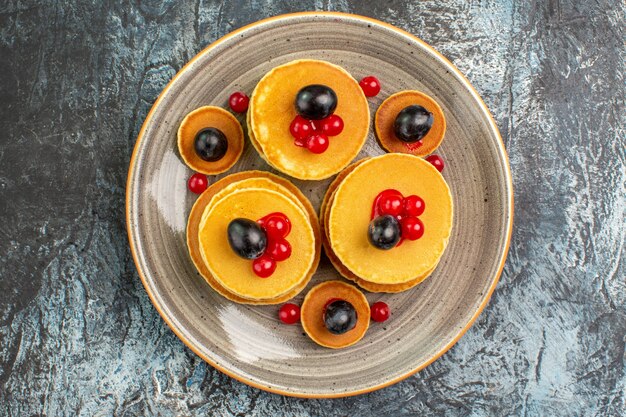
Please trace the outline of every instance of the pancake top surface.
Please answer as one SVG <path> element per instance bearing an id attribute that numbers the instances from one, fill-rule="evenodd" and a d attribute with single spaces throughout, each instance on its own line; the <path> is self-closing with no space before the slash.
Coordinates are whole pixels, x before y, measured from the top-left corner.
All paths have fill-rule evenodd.
<path id="1" fill-rule="evenodd" d="M 206 265 L 213 275 L 226 289 L 244 298 L 255 299 L 275 298 L 289 291 L 305 278 L 315 259 L 315 237 L 307 216 L 291 199 L 276 191 L 258 188 L 248 188 L 234 191 L 208 207 L 209 212 L 204 216 L 199 231 L 199 238 L 201 253 Z M 292 228 L 287 238 L 292 247 L 292 255 L 286 260 L 278 263 L 276 270 L 270 277 L 264 279 L 256 276 L 252 270 L 252 261 L 241 258 L 233 251 L 228 242 L 227 229 L 229 223 L 236 218 L 247 218 L 255 221 L 268 214 L 277 211 L 285 214 L 291 222 Z"/>
<path id="2" fill-rule="evenodd" d="M 177 143 L 180 154 L 186 164 L 193 170 L 209 175 L 221 173 L 226 171 L 232 167 L 238 160 L 243 152 L 244 144 L 244 137 L 242 128 L 238 120 L 229 112 L 219 107 L 211 106 L 205 106 L 197 109 L 186 115 L 179 127 L 177 134 Z M 228 148 L 226 154 L 219 160 L 210 162 L 204 160 L 197 155 L 194 144 L 196 135 L 202 130 L 209 127 L 217 128 L 225 135 L 228 142 Z"/>
<path id="3" fill-rule="evenodd" d="M 368 329 L 370 321 L 370 308 L 367 300 L 363 293 L 354 286 L 341 281 L 332 280 L 321 283 L 311 289 L 303 301 L 301 313 L 301 322 L 304 329 L 311 339 L 322 346 L 333 348 L 341 348 L 349 346 L 360 340 Z M 323 320 L 326 304 L 333 299 L 339 299 L 349 302 L 354 307 L 357 314 L 357 322 L 355 327 L 347 332 L 339 335 L 331 333 L 326 327 Z"/>
<path id="4" fill-rule="evenodd" d="M 324 61 L 312 60 L 298 60 L 276 67 L 265 75 L 259 82 L 251 98 L 250 117 L 254 139 L 263 152 L 264 156 L 272 166 L 295 178 L 313 180 L 326 178 L 338 172 L 350 163 L 357 155 L 366 140 L 370 124 L 368 103 L 360 87 L 350 74 L 340 67 Z M 304 148 L 294 145 L 294 138 L 290 135 L 289 127 L 296 114 L 295 99 L 299 89 L 312 84 L 322 84 L 334 89 L 338 99 L 338 104 L 334 113 L 340 116 L 344 122 L 344 129 L 341 134 L 331 137 L 329 147 L 323 154 L 314 154 Z"/>
<path id="5" fill-rule="evenodd" d="M 446 121 L 442 110 L 438 103 L 429 96 L 419 91 L 407 90 L 393 94 L 389 97 L 381 104 L 376 112 L 374 124 L 376 135 L 382 147 L 391 152 L 407 153 L 419 156 L 425 156 L 435 151 L 441 143 L 444 137 L 446 129 Z M 434 118 L 433 124 L 428 132 L 419 142 L 413 143 L 405 143 L 396 137 L 394 129 L 394 125 L 396 118 L 401 111 L 405 108 L 414 105 L 418 105 L 423 107 L 428 111 L 432 113 Z"/>
<path id="6" fill-rule="evenodd" d="M 388 154 L 369 159 L 358 166 L 346 177 L 336 190 L 328 219 L 329 240 L 333 250 L 343 265 L 361 278 L 378 284 L 396 284 L 406 282 L 426 273 L 435 266 L 444 251 L 451 232 L 453 213 L 453 207 L 450 191 L 442 175 L 428 162 L 420 158 L 406 154 Z M 420 239 L 413 241 L 405 240 L 401 245 L 388 250 L 380 250 L 371 245 L 368 240 L 368 228 L 373 203 L 377 195 L 385 189 L 396 189 L 406 196 L 414 194 L 419 196 L 425 201 L 425 212 L 419 217 L 424 225 L 425 233 Z"/>

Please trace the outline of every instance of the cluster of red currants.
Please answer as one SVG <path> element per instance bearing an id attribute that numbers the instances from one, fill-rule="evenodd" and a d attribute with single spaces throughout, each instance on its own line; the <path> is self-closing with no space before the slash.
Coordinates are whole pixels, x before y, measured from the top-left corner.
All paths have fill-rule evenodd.
<path id="1" fill-rule="evenodd" d="M 275 212 L 267 215 L 256 221 L 265 232 L 267 237 L 267 246 L 263 254 L 258 258 L 253 260 L 253 270 L 256 275 L 262 278 L 266 278 L 272 275 L 276 268 L 278 262 L 286 260 L 290 257 L 292 251 L 291 244 L 285 239 L 291 230 L 291 224 L 288 218 L 285 214 L 279 212 Z"/>
<path id="2" fill-rule="evenodd" d="M 320 154 L 326 151 L 329 146 L 329 137 L 336 136 L 343 132 L 344 124 L 340 116 L 332 114 L 325 118 L 320 120 L 310 120 L 298 115 L 295 117 L 290 126 L 290 132 L 294 139 L 294 144 L 300 147 L 304 147 L 313 153 Z"/>
<path id="3" fill-rule="evenodd" d="M 420 239 L 424 233 L 424 226 L 422 222 L 418 217 L 423 214 L 425 207 L 425 203 L 423 199 L 416 195 L 410 195 L 405 197 L 397 190 L 391 189 L 387 189 L 378 194 L 373 203 L 371 218 L 375 224 L 378 219 L 384 219 L 394 224 L 385 224 L 384 226 L 389 229 L 384 231 L 385 242 L 379 242 L 380 239 L 373 238 L 373 244 L 382 243 L 382 249 L 388 249 L 392 247 L 399 246 L 404 239 L 413 240 Z"/>

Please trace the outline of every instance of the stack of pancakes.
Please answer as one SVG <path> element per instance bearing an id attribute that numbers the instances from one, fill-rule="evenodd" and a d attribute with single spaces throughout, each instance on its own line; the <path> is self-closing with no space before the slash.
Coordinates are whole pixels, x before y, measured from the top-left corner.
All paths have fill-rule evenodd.
<path id="1" fill-rule="evenodd" d="M 230 175 L 211 185 L 197 200 L 191 210 L 187 227 L 187 243 L 192 260 L 199 272 L 218 293 L 235 302 L 247 304 L 279 304 L 291 299 L 307 285 L 318 266 L 321 249 L 321 239 L 318 218 L 308 199 L 289 181 L 267 172 L 247 171 Z M 251 261 L 240 257 L 231 249 L 228 241 L 227 226 L 235 218 L 246 218 L 255 221 L 273 212 L 282 212 L 289 218 L 292 228 L 288 240 L 292 248 L 292 255 L 286 260 L 279 263 L 274 273 L 268 279 L 261 279 L 253 273 Z"/>
<path id="2" fill-rule="evenodd" d="M 247 114 L 248 135 L 252 144 L 262 158 L 277 170 L 295 178 L 307 180 L 321 180 L 338 173 L 350 163 L 357 155 L 366 141 L 370 124 L 370 116 L 368 102 L 361 88 L 355 79 L 341 67 L 324 61 L 314 60 L 296 60 L 272 69 L 260 80 L 252 94 Z M 327 150 L 321 154 L 314 154 L 305 148 L 296 146 L 289 130 L 289 126 L 297 114 L 295 106 L 295 97 L 300 89 L 311 84 L 320 84 L 330 87 L 336 93 L 338 103 L 334 113 L 343 118 L 344 130 L 338 135 L 333 137 Z"/>
<path id="3" fill-rule="evenodd" d="M 347 167 L 329 186 L 320 210 L 320 221 L 323 234 L 323 244 L 329 259 L 342 276 L 354 282 L 367 291 L 392 293 L 406 290 L 418 284 L 430 275 L 437 265 L 447 245 L 452 226 L 453 208 L 450 191 L 442 175 L 428 162 L 418 157 L 407 154 L 391 153 L 380 156 L 361 160 Z M 377 194 L 386 189 L 396 189 L 405 196 L 418 195 L 424 200 L 426 209 L 419 219 L 423 221 L 425 233 L 420 239 L 413 241 L 405 240 L 402 244 L 387 251 L 378 249 L 369 243 L 367 235 L 373 203 Z"/>

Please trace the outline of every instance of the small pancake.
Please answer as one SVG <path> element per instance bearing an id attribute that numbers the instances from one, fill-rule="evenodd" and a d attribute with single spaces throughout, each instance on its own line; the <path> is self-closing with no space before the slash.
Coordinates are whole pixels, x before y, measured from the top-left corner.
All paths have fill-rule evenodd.
<path id="1" fill-rule="evenodd" d="M 363 159 L 352 164 L 342 171 L 333 181 L 329 186 L 322 202 L 319 216 L 320 220 L 320 226 L 322 230 L 322 243 L 327 256 L 337 271 L 345 278 L 355 283 L 365 290 L 370 292 L 389 293 L 396 293 L 405 291 L 417 285 L 427 278 L 434 270 L 436 266 L 425 274 L 414 279 L 401 284 L 377 284 L 361 279 L 344 266 L 343 266 L 330 246 L 328 239 L 328 217 L 334 196 L 334 192 L 344 178 L 355 168 L 367 159 Z"/>
<path id="2" fill-rule="evenodd" d="M 230 113 L 222 108 L 211 106 L 203 106 L 189 113 L 183 120 L 178 130 L 178 138 L 177 140 L 179 152 L 185 163 L 193 170 L 209 175 L 219 174 L 228 170 L 237 162 L 243 152 L 244 142 L 244 137 L 243 130 L 238 120 Z M 206 161 L 199 157 L 195 151 L 195 138 L 198 132 L 205 128 L 210 127 L 217 128 L 226 136 L 228 143 L 228 149 L 224 157 L 217 161 L 212 162 Z"/>
<path id="3" fill-rule="evenodd" d="M 198 198 L 191 209 L 187 226 L 187 244 L 191 258 L 199 273 L 216 292 L 233 302 L 256 305 L 277 304 L 283 303 L 294 297 L 308 284 L 316 269 L 319 262 L 321 249 L 321 238 L 316 214 L 311 204 L 298 188 L 289 181 L 273 174 L 262 171 L 246 171 L 230 175 L 214 183 L 202 194 Z M 264 178 L 269 179 L 282 186 L 293 194 L 305 209 L 314 232 L 316 241 L 316 256 L 313 264 L 306 278 L 297 286 L 286 294 L 272 299 L 260 300 L 251 300 L 240 297 L 224 288 L 212 275 L 204 263 L 200 251 L 198 236 L 199 225 L 203 214 L 206 207 L 214 195 L 231 184 L 250 178 Z"/>
<path id="4" fill-rule="evenodd" d="M 368 102 L 359 85 L 349 73 L 339 66 L 324 61 L 312 60 L 297 60 L 277 67 L 266 74 L 258 83 L 252 95 L 249 108 L 250 137 L 253 144 L 263 158 L 274 167 L 284 173 L 293 177 L 306 180 L 318 180 L 327 178 L 340 171 L 356 157 L 366 140 L 370 124 Z M 288 128 L 297 114 L 294 103 L 297 93 L 301 88 L 312 84 L 321 84 L 332 88 L 338 96 L 338 104 L 334 113 L 340 116 L 344 122 L 344 129 L 342 133 L 330 138 L 330 146 L 323 154 L 315 154 L 304 148 L 296 146 Z"/>
<path id="5" fill-rule="evenodd" d="M 346 347 L 358 342 L 364 335 L 369 327 L 370 319 L 370 309 L 369 304 L 363 293 L 355 287 L 341 281 L 332 280 L 324 282 L 312 288 L 305 297 L 301 309 L 301 324 L 306 333 L 313 341 L 322 346 L 335 349 Z M 357 313 L 357 322 L 355 327 L 347 332 L 339 335 L 334 334 L 328 331 L 324 323 L 324 310 L 328 301 L 334 298 L 344 300 L 352 304 Z"/>
<path id="6" fill-rule="evenodd" d="M 199 229 L 199 240 L 202 258 L 213 276 L 220 284 L 231 292 L 243 298 L 258 300 L 275 298 L 287 293 L 306 278 L 315 258 L 316 252 L 315 238 L 312 227 L 303 211 L 288 198 L 279 192 L 261 188 L 250 188 L 234 191 L 218 201 L 211 207 L 207 216 L 201 221 Z M 236 218 L 259 219 L 274 211 L 283 212 L 290 220 L 292 227 L 287 239 L 292 246 L 292 253 L 289 258 L 278 263 L 277 268 L 271 276 L 265 279 L 256 276 L 252 269 L 252 261 L 238 256 L 230 247 L 227 230 L 229 223 Z"/>
<path id="7" fill-rule="evenodd" d="M 426 94 L 416 91 L 408 90 L 396 93 L 387 98 L 379 107 L 375 115 L 375 129 L 376 135 L 382 147 L 390 152 L 406 153 L 418 156 L 425 156 L 435 151 L 442 141 L 446 130 L 446 121 L 442 110 L 438 103 Z M 394 131 L 394 123 L 396 118 L 400 111 L 411 105 L 420 105 L 433 114 L 434 120 L 431 128 L 421 141 L 414 143 L 406 143 L 397 138 Z"/>
<path id="8" fill-rule="evenodd" d="M 361 279 L 378 284 L 404 284 L 418 277 L 424 277 L 435 267 L 446 247 L 451 232 L 453 212 L 452 200 L 448 186 L 439 172 L 429 163 L 421 158 L 406 154 L 391 153 L 372 158 L 355 167 L 338 186 L 334 194 L 327 221 L 328 239 L 333 250 L 341 264 Z M 424 224 L 425 233 L 420 239 L 413 241 L 405 241 L 402 245 L 387 251 L 377 249 L 368 242 L 367 233 L 373 201 L 380 192 L 390 188 L 399 190 L 405 196 L 414 194 L 419 196 L 425 201 L 426 209 L 420 218 Z"/>

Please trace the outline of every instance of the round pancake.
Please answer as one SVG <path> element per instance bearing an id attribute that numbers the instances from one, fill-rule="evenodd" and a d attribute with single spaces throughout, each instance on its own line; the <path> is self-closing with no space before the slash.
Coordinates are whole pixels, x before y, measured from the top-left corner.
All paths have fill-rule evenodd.
<path id="1" fill-rule="evenodd" d="M 222 108 L 211 106 L 203 106 L 189 113 L 183 120 L 178 130 L 177 141 L 179 152 L 184 162 L 193 170 L 209 175 L 221 173 L 226 171 L 232 167 L 238 160 L 243 152 L 244 142 L 244 137 L 242 128 L 238 120 L 230 113 Z M 195 151 L 195 136 L 201 129 L 213 127 L 218 129 L 223 132 L 227 139 L 228 143 L 228 149 L 224 157 L 217 161 L 212 162 L 206 161 L 199 157 Z"/>
<path id="2" fill-rule="evenodd" d="M 201 222 L 199 230 L 199 239 L 202 258 L 212 275 L 220 284 L 231 292 L 243 298 L 258 300 L 275 298 L 288 292 L 306 278 L 315 258 L 316 252 L 315 238 L 312 227 L 303 211 L 288 198 L 278 192 L 260 188 L 250 188 L 234 191 L 218 201 L 211 207 L 208 214 Z M 276 211 L 284 213 L 290 220 L 292 227 L 291 232 L 287 238 L 292 247 L 292 255 L 287 259 L 278 263 L 277 268 L 271 276 L 265 279 L 257 277 L 252 270 L 252 261 L 238 256 L 232 249 L 228 241 L 227 229 L 230 222 L 238 217 L 256 220 Z"/>
<path id="3" fill-rule="evenodd" d="M 266 74 L 258 83 L 252 95 L 248 111 L 254 147 L 261 150 L 260 154 L 275 168 L 293 177 L 308 180 L 325 179 L 340 171 L 356 157 L 366 140 L 370 124 L 368 103 L 360 87 L 350 74 L 340 67 L 324 61 L 312 60 L 297 60 L 277 67 Z M 338 104 L 334 114 L 340 115 L 344 122 L 344 129 L 342 133 L 330 138 L 330 147 L 323 154 L 314 154 L 304 148 L 296 146 L 289 130 L 290 124 L 297 114 L 294 103 L 297 92 L 303 87 L 311 84 L 323 84 L 333 89 L 338 96 Z"/>
<path id="4" fill-rule="evenodd" d="M 231 301 L 244 304 L 263 305 L 284 303 L 298 294 L 308 284 L 316 269 L 319 262 L 321 249 L 321 239 L 317 216 L 310 202 L 295 185 L 283 178 L 264 171 L 246 171 L 229 175 L 214 183 L 202 194 L 197 199 L 190 212 L 187 227 L 187 244 L 192 261 L 201 275 L 214 290 Z M 284 295 L 272 299 L 260 300 L 251 300 L 240 297 L 224 288 L 212 275 L 204 263 L 200 251 L 198 236 L 199 225 L 203 214 L 206 207 L 214 195 L 231 184 L 250 178 L 266 178 L 280 185 L 289 191 L 304 207 L 315 234 L 316 246 L 316 256 L 314 262 L 305 279 L 296 287 Z"/>
<path id="5" fill-rule="evenodd" d="M 342 171 L 331 183 L 322 201 L 319 218 L 322 231 L 322 242 L 325 252 L 331 263 L 340 274 L 343 277 L 355 283 L 365 290 L 370 292 L 389 293 L 398 293 L 409 289 L 420 283 L 430 275 L 436 266 L 423 275 L 401 284 L 378 284 L 367 281 L 358 277 L 348 269 L 342 265 L 330 246 L 328 239 L 328 218 L 334 195 L 335 190 L 343 180 L 354 168 L 367 159 L 367 158 L 358 161 L 352 164 Z"/>
<path id="6" fill-rule="evenodd" d="M 334 190 L 340 183 L 332 184 L 324 198 L 324 201 L 329 200 L 325 207 L 324 212 L 320 216 L 320 223 L 322 230 L 322 243 L 328 258 L 340 274 L 345 278 L 355 283 L 365 290 L 370 292 L 391 293 L 396 293 L 405 291 L 417 285 L 426 279 L 435 269 L 436 265 L 424 274 L 404 283 L 398 284 L 383 284 L 373 283 L 358 277 L 343 265 L 341 263 L 330 246 L 328 239 L 328 218 L 334 197 Z"/>
<path id="7" fill-rule="evenodd" d="M 382 147 L 390 152 L 408 153 L 418 156 L 425 156 L 433 152 L 439 146 L 443 139 L 446 128 L 446 121 L 442 110 L 438 103 L 426 94 L 416 91 L 408 90 L 396 93 L 387 98 L 379 107 L 375 115 L 375 121 L 374 123 L 376 135 Z M 432 127 L 427 134 L 423 137 L 421 141 L 414 143 L 406 143 L 397 138 L 394 131 L 394 123 L 397 116 L 401 110 L 412 105 L 420 105 L 432 113 L 434 118 Z"/>
<path id="8" fill-rule="evenodd" d="M 370 322 L 370 309 L 368 301 L 361 291 L 349 284 L 339 281 L 326 281 L 312 288 L 305 297 L 301 309 L 301 325 L 309 337 L 318 344 L 325 347 L 337 349 L 352 345 L 360 340 L 366 332 Z M 338 335 L 329 332 L 325 326 L 323 317 L 326 304 L 333 298 L 342 299 L 353 305 L 357 313 L 357 323 L 353 329 L 345 333 Z"/>
<path id="9" fill-rule="evenodd" d="M 333 250 L 341 264 L 361 279 L 378 284 L 402 284 L 425 275 L 434 268 L 445 249 L 451 232 L 453 213 L 452 201 L 449 189 L 442 175 L 429 163 L 421 158 L 406 154 L 391 153 L 369 159 L 356 167 L 345 178 L 336 189 L 328 218 L 328 239 Z M 399 190 L 405 196 L 416 194 L 425 200 L 426 210 L 419 218 L 424 224 L 425 233 L 420 239 L 413 241 L 405 240 L 402 245 L 386 251 L 375 248 L 368 241 L 367 233 L 373 201 L 380 192 L 390 188 Z"/>

